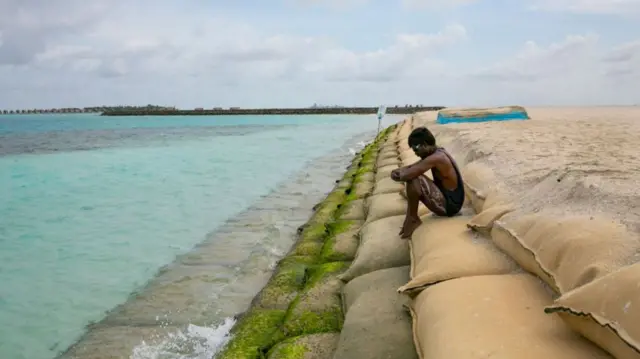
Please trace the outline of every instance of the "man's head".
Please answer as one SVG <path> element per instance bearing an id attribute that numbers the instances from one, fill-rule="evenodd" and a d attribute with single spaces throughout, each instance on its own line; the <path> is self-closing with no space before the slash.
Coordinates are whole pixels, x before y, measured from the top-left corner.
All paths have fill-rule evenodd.
<path id="1" fill-rule="evenodd" d="M 434 153 L 437 149 L 436 142 L 434 135 L 425 127 L 418 127 L 412 131 L 408 139 L 408 144 L 413 150 L 416 155 L 422 158 L 424 158 Z"/>

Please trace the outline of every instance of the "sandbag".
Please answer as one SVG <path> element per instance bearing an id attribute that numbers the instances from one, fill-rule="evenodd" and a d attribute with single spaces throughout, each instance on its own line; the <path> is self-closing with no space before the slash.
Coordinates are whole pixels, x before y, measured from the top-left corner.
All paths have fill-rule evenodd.
<path id="1" fill-rule="evenodd" d="M 300 336 L 288 339 L 275 345 L 269 352 L 267 358 L 270 359 L 293 359 L 297 358 L 304 359 L 331 359 L 337 346 L 339 338 L 339 333 L 322 333 L 320 334 L 315 334 Z M 293 352 L 296 356 L 292 357 Z"/>
<path id="2" fill-rule="evenodd" d="M 391 174 L 391 172 L 399 167 L 398 163 L 394 165 L 392 164 L 393 165 L 388 165 L 383 167 L 379 167 L 376 172 L 375 175 L 375 182 L 377 182 L 385 178 L 389 178 Z"/>
<path id="3" fill-rule="evenodd" d="M 366 222 L 371 222 L 388 217 L 402 215 L 406 215 L 407 207 L 407 201 L 398 193 L 387 193 L 383 194 L 373 195 L 367 198 L 367 209 L 368 207 Z M 423 215 L 429 213 L 428 209 L 420 202 L 418 213 L 419 215 Z"/>
<path id="4" fill-rule="evenodd" d="M 410 277 L 410 266 L 401 266 L 403 267 L 388 268 L 374 271 L 358 277 L 349 282 L 343 287 L 342 294 L 343 313 L 348 313 L 349 309 L 352 305 L 362 294 L 382 288 L 391 288 L 395 289 L 408 281 Z"/>
<path id="5" fill-rule="evenodd" d="M 343 284 L 336 275 L 346 269 L 347 263 L 336 262 L 319 265 L 312 270 L 306 285 L 304 289 L 292 303 L 288 311 L 282 329 L 287 337 L 311 333 L 330 332 L 339 332 L 343 322 L 342 304 L 340 299 Z"/>
<path id="6" fill-rule="evenodd" d="M 398 157 L 402 160 L 404 160 L 407 158 L 412 158 L 416 156 L 417 156 L 413 150 L 409 148 L 410 149 L 405 149 L 400 152 Z"/>
<path id="7" fill-rule="evenodd" d="M 411 311 L 413 318 L 413 331 L 417 349 L 422 359 L 482 359 L 486 358 L 499 359 L 566 359 L 571 358 L 612 359 L 608 354 L 570 329 L 560 318 L 544 314 L 543 308 L 552 302 L 551 296 L 539 280 L 527 273 L 517 274 L 467 277 L 450 280 L 427 288 L 418 295 L 411 305 Z"/>
<path id="8" fill-rule="evenodd" d="M 373 189 L 374 185 L 374 181 L 363 180 L 359 180 L 354 183 L 352 187 L 349 191 L 349 197 L 356 199 L 362 199 L 370 195 Z"/>
<path id="9" fill-rule="evenodd" d="M 397 148 L 395 144 L 391 146 L 393 147 L 386 147 L 381 150 L 378 154 L 377 160 L 391 159 L 398 159 L 398 153 Z"/>
<path id="10" fill-rule="evenodd" d="M 397 182 L 388 177 L 380 180 L 381 181 L 376 182 L 372 194 L 373 195 L 392 193 L 399 193 L 405 189 L 405 184 L 402 182 Z"/>
<path id="11" fill-rule="evenodd" d="M 474 210 L 478 213 L 482 211 L 486 197 L 491 185 L 496 182 L 493 172 L 490 167 L 476 161 L 475 162 L 471 162 L 459 169 L 464 180 L 465 194 L 468 198 Z"/>
<path id="12" fill-rule="evenodd" d="M 498 250 L 491 241 L 469 230 L 466 225 L 470 216 L 445 217 L 425 216 L 423 222 L 413 234 L 410 243 L 411 265 L 411 280 L 397 290 L 401 292 L 405 292 L 414 295 L 428 286 L 439 282 L 462 277 L 507 274 L 518 270 L 516 263 Z"/>
<path id="13" fill-rule="evenodd" d="M 514 206 L 507 204 L 502 205 L 498 205 L 488 208 L 486 202 L 483 210 L 472 218 L 467 225 L 471 229 L 486 236 L 490 236 L 490 233 L 496 220 L 498 220 L 508 213 L 514 211 Z"/>
<path id="14" fill-rule="evenodd" d="M 551 305 L 544 310 L 548 313 L 556 313 L 574 330 L 606 350 L 619 359 L 635 359 L 640 358 L 640 292 L 638 284 L 640 280 L 640 262 L 609 274 L 565 294 L 559 298 Z"/>
<path id="15" fill-rule="evenodd" d="M 306 271 L 312 264 L 315 258 L 311 256 L 299 256 L 291 255 L 280 260 L 272 276 L 267 283 L 256 296 L 252 303 L 252 307 L 260 309 L 271 309 L 286 310 L 302 288 L 304 284 Z"/>
<path id="16" fill-rule="evenodd" d="M 412 339 L 410 318 L 404 307 L 408 302 L 408 298 L 395 292 L 395 288 L 407 278 L 408 272 L 408 267 L 386 269 L 373 272 L 355 279 L 345 286 L 345 291 L 350 290 L 355 296 L 347 294 L 350 305 L 346 315 L 334 359 L 413 359 L 418 357 Z"/>
<path id="17" fill-rule="evenodd" d="M 386 166 L 390 166 L 392 165 L 399 166 L 400 162 L 397 157 L 393 157 L 389 158 L 378 158 L 377 162 L 376 163 L 377 168 L 382 168 Z"/>
<path id="18" fill-rule="evenodd" d="M 321 253 L 321 258 L 323 262 L 344 261 L 349 261 L 354 258 L 358 248 L 360 227 L 357 227 L 335 235 L 331 235 L 324 244 Z"/>
<path id="19" fill-rule="evenodd" d="M 338 212 L 338 219 L 343 220 L 364 220 L 366 216 L 364 202 L 363 198 L 362 199 L 354 200 L 342 205 Z"/>
<path id="20" fill-rule="evenodd" d="M 343 281 L 348 282 L 354 278 L 370 272 L 382 269 L 410 265 L 409 245 L 408 241 L 400 238 L 399 232 L 404 221 L 404 216 L 394 216 L 392 217 L 384 218 L 364 225 L 361 230 L 360 237 L 360 245 L 357 251 L 356 256 L 348 270 L 338 277 Z"/>
<path id="21" fill-rule="evenodd" d="M 525 269 L 537 275 L 558 292 L 562 294 L 592 281 L 624 266 L 639 261 L 640 243 L 621 225 L 607 220 L 580 216 L 560 218 L 542 214 L 523 215 L 517 212 L 512 212 L 494 223 L 491 235 L 493 242 Z"/>
<path id="22" fill-rule="evenodd" d="M 411 158 L 407 158 L 403 160 L 402 159 L 401 165 L 402 167 L 406 167 L 412 165 L 421 160 L 421 158 L 417 156 L 415 156 Z"/>

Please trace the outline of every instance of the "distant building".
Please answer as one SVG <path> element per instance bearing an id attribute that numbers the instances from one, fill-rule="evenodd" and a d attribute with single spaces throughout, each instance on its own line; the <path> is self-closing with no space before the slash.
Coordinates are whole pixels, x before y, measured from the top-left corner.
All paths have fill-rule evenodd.
<path id="1" fill-rule="evenodd" d="M 229 107 L 230 110 L 238 110 L 241 108 L 239 107 Z"/>
<path id="2" fill-rule="evenodd" d="M 195 111 L 204 111 L 204 108 L 200 107 L 196 108 L 195 107 Z"/>

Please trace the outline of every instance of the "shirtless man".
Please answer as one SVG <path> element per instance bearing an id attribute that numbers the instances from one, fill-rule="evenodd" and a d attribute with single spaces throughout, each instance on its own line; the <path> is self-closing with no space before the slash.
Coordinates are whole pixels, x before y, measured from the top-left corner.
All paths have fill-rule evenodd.
<path id="1" fill-rule="evenodd" d="M 463 204 L 465 195 L 462 178 L 454 160 L 443 148 L 437 146 L 434 135 L 425 127 L 420 127 L 413 130 L 408 139 L 408 143 L 415 153 L 421 160 L 409 166 L 398 168 L 391 173 L 391 177 L 394 181 L 406 183 L 406 190 L 408 202 L 407 214 L 400 235 L 403 239 L 410 238 L 415 229 L 422 223 L 418 215 L 418 206 L 420 200 L 434 215 L 451 217 L 458 214 Z M 433 182 L 423 174 L 428 170 L 432 170 Z"/>

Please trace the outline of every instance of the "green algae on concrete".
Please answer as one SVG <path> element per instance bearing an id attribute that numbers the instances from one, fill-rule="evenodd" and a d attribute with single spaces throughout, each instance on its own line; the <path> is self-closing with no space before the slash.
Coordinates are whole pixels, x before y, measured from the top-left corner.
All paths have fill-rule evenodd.
<path id="1" fill-rule="evenodd" d="M 339 294 L 343 284 L 336 276 L 348 268 L 349 262 L 332 262 L 313 266 L 308 268 L 308 278 L 304 290 L 292 303 L 287 314 L 283 328 L 283 334 L 287 337 L 306 334 L 333 332 L 339 332 L 342 326 L 343 320 L 342 307 Z"/>
<path id="2" fill-rule="evenodd" d="M 365 206 L 364 199 L 356 199 L 358 200 L 345 201 L 336 212 L 334 218 L 339 221 L 340 220 L 366 220 Z"/>
<path id="3" fill-rule="evenodd" d="M 266 309 L 277 309 L 286 310 L 289 306 L 291 302 L 303 288 L 305 284 L 307 270 L 309 266 L 315 262 L 316 258 L 308 256 L 289 256 L 280 261 L 273 275 L 267 284 L 260 292 L 253 301 L 252 305 L 257 308 Z"/>
<path id="4" fill-rule="evenodd" d="M 300 336 L 287 339 L 276 345 L 268 352 L 268 359 L 331 359 L 337 347 L 339 340 L 339 333 L 323 333 L 321 334 L 316 334 Z"/>
<path id="5" fill-rule="evenodd" d="M 276 335 L 284 320 L 286 312 L 282 310 L 264 310 L 252 309 L 245 315 L 240 320 L 231 331 L 231 339 L 223 349 L 221 353 L 216 356 L 216 359 L 261 359 L 264 355 L 264 351 L 272 347 L 277 341 L 278 336 Z"/>
<path id="6" fill-rule="evenodd" d="M 328 225 L 329 238 L 325 241 L 320 257 L 322 262 L 340 262 L 349 261 L 353 259 L 357 250 L 359 240 L 358 235 L 360 228 L 365 221 L 360 220 L 337 220 Z"/>

